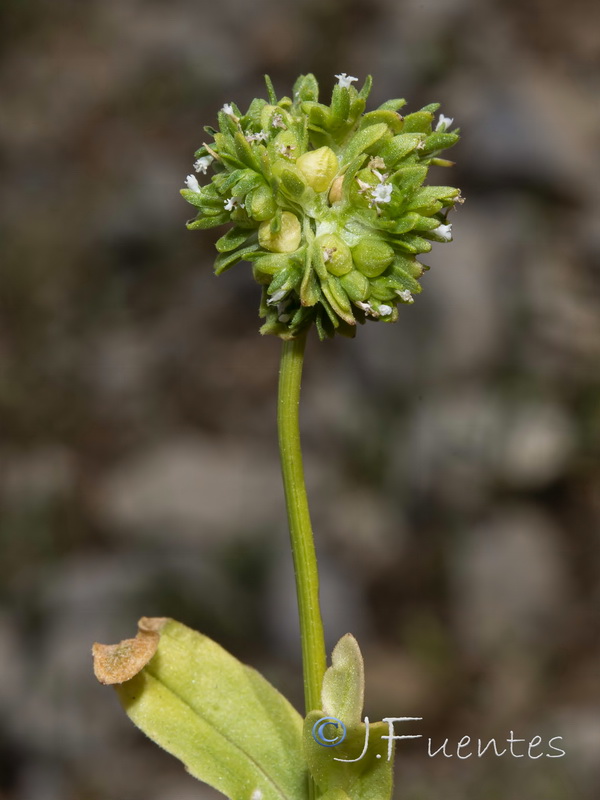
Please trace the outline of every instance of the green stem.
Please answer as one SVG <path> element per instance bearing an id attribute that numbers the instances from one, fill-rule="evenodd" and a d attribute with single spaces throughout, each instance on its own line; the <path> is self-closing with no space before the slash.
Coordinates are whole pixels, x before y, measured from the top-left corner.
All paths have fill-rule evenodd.
<path id="1" fill-rule="evenodd" d="M 278 425 L 280 456 L 294 565 L 299 614 L 302 649 L 306 713 L 321 707 L 321 690 L 326 661 L 323 628 L 320 611 L 318 570 L 303 470 L 299 425 L 299 405 L 301 380 L 306 337 L 306 332 L 298 337 L 283 343 L 279 380 L 278 411 Z"/>

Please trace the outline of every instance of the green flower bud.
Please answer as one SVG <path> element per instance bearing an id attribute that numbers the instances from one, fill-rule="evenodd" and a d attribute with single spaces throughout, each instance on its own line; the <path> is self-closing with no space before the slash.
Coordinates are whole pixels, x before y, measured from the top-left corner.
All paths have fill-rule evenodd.
<path id="1" fill-rule="evenodd" d="M 340 282 L 349 297 L 354 303 L 366 301 L 369 296 L 370 290 L 370 285 L 367 277 L 357 270 L 354 270 L 341 277 Z"/>
<path id="2" fill-rule="evenodd" d="M 316 239 L 316 243 L 323 253 L 323 261 L 328 272 L 335 276 L 342 276 L 349 272 L 353 269 L 352 255 L 349 247 L 337 234 L 323 234 Z"/>
<path id="3" fill-rule="evenodd" d="M 260 332 L 291 339 L 313 323 L 321 339 L 339 332 L 351 336 L 357 323 L 367 320 L 396 321 L 399 307 L 412 303 L 422 288 L 418 280 L 425 268 L 416 257 L 430 250 L 434 244 L 452 241 L 452 224 L 448 219 L 449 210 L 463 201 L 457 188 L 425 185 L 429 166 L 452 164 L 440 154 L 459 139 L 451 118 L 438 113 L 435 103 L 404 117 L 397 113 L 406 101 L 393 98 L 374 110 L 364 111 L 372 83 L 369 76 L 360 90 L 354 87 L 357 78 L 340 73 L 329 104 L 320 101 L 317 81 L 312 74 L 299 77 L 291 96 L 278 99 L 271 81 L 267 78 L 268 99 L 254 99 L 245 113 L 229 101 L 218 113 L 218 129 L 205 128 L 211 138 L 195 152 L 194 173 L 188 176 L 182 194 L 198 215 L 187 223 L 189 230 L 204 229 L 235 223 L 217 242 L 216 274 L 220 274 L 241 260 L 251 261 L 254 278 L 263 287 L 259 314 L 265 320 Z M 197 179 L 206 176 L 203 186 Z"/>
<path id="4" fill-rule="evenodd" d="M 296 166 L 301 170 L 305 177 L 308 184 L 317 192 L 322 192 L 327 190 L 332 182 L 338 171 L 338 160 L 334 152 L 328 146 L 323 146 L 316 150 L 310 151 L 300 156 L 296 161 Z"/>
<path id="5" fill-rule="evenodd" d="M 267 185 L 263 184 L 252 191 L 246 205 L 246 209 L 249 216 L 253 219 L 260 222 L 270 219 L 275 214 L 276 206 L 272 191 Z"/>
<path id="6" fill-rule="evenodd" d="M 284 211 L 281 215 L 281 225 L 279 231 L 273 232 L 271 223 L 267 221 L 262 222 L 258 231 L 258 240 L 260 245 L 267 250 L 277 253 L 290 253 L 298 249 L 301 239 L 302 234 L 301 225 L 297 217 L 291 212 Z"/>
<path id="7" fill-rule="evenodd" d="M 394 251 L 392 247 L 380 239 L 373 237 L 365 237 L 358 242 L 352 249 L 352 257 L 357 269 L 364 275 L 369 278 L 374 278 L 382 274 L 392 262 L 394 258 Z"/>

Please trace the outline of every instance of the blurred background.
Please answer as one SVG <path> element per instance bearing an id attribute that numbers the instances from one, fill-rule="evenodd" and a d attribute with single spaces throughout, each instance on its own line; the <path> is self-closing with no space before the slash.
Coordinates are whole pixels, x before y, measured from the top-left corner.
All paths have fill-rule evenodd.
<path id="1" fill-rule="evenodd" d="M 600 788 L 600 248 L 598 161 L 600 140 L 598 4 L 588 0 L 334 0 L 193 2 L 189 0 L 2 0 L 0 7 L 0 544 L 0 800 L 189 800 L 216 797 L 130 725 L 112 691 L 95 683 L 90 645 L 132 636 L 140 615 L 170 615 L 216 639 L 241 659 L 261 669 L 299 707 L 303 704 L 295 600 L 276 445 L 275 398 L 280 341 L 257 336 L 259 293 L 245 264 L 217 279 L 211 273 L 215 232 L 189 233 L 183 224 L 194 213 L 177 194 L 204 134 L 225 101 L 244 106 L 264 92 L 263 73 L 270 72 L 279 95 L 289 93 L 297 73 L 314 71 L 327 98 L 338 72 L 375 77 L 370 106 L 404 95 L 410 111 L 435 100 L 463 131 L 452 174 L 439 170 L 431 180 L 461 186 L 467 202 L 453 214 L 455 242 L 434 248 L 422 295 L 396 325 L 367 324 L 353 341 L 309 342 L 303 394 L 304 450 L 322 573 L 322 593 L 329 649 L 348 630 L 358 637 L 366 658 L 368 716 L 424 716 L 419 730 L 440 746 L 445 738 L 563 737 L 564 758 L 428 758 L 424 742 L 401 744 L 397 769 L 397 800 L 593 800 Z"/>

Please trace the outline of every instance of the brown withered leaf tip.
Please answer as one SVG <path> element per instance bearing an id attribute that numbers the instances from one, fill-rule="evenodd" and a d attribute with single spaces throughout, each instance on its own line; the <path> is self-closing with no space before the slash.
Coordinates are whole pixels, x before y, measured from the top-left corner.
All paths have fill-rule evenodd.
<path id="1" fill-rule="evenodd" d="M 169 618 L 154 618 L 142 617 L 138 623 L 138 632 L 135 638 L 126 639 L 115 645 L 106 645 L 98 643 L 94 643 L 92 650 L 94 662 L 94 673 L 99 682 L 106 685 L 123 683 L 129 680 L 139 673 L 149 662 L 156 652 L 160 637 L 160 631 Z"/>

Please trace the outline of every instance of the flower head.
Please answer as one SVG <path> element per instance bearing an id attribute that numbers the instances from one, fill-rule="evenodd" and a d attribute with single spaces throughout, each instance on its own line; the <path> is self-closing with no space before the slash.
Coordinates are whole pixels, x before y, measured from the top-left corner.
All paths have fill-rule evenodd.
<path id="1" fill-rule="evenodd" d="M 311 75 L 299 76 L 290 95 L 279 101 L 269 80 L 269 100 L 255 99 L 244 114 L 228 102 L 223 106 L 214 140 L 204 145 L 193 168 L 204 175 L 212 164 L 210 181 L 201 188 L 194 174 L 187 177 L 184 197 L 197 209 L 197 216 L 187 224 L 190 229 L 203 229 L 229 224 L 229 230 L 217 242 L 216 274 L 243 260 L 249 261 L 262 291 L 260 314 L 265 320 L 260 332 L 290 339 L 314 324 L 321 339 L 338 333 L 353 336 L 358 325 L 367 321 L 394 322 L 404 304 L 411 304 L 421 289 L 419 280 L 425 268 L 417 258 L 431 249 L 433 242 L 449 242 L 453 228 L 447 221 L 449 211 L 462 200 L 458 188 L 424 185 L 429 165 L 451 165 L 438 155 L 459 140 L 456 133 L 447 131 L 453 120 L 443 115 L 434 121 L 435 104 L 402 118 L 395 111 L 400 101 L 391 101 L 365 119 L 364 113 L 371 82 L 369 77 L 359 92 L 351 85 L 358 79 L 340 72 L 329 107 L 319 102 L 317 80 Z"/>
<path id="2" fill-rule="evenodd" d="M 244 209 L 245 205 L 242 201 L 243 198 L 235 196 L 232 196 L 224 201 L 224 206 L 225 210 L 229 211 L 233 211 L 234 209 L 239 208 Z"/>
<path id="3" fill-rule="evenodd" d="M 447 117 L 442 114 L 440 114 L 435 130 L 445 132 L 453 123 L 453 118 Z"/>
<path id="4" fill-rule="evenodd" d="M 350 76 L 345 73 L 344 73 L 334 75 L 338 80 L 338 85 L 343 88 L 347 88 L 351 86 L 352 83 L 358 81 L 358 78 Z"/>
<path id="5" fill-rule="evenodd" d="M 402 301 L 406 303 L 414 303 L 414 299 L 411 292 L 408 290 L 401 290 L 397 289 L 396 292 Z"/>
<path id="6" fill-rule="evenodd" d="M 196 177 L 192 173 L 186 177 L 185 182 L 187 189 L 191 191 L 196 193 L 200 193 L 201 188 Z"/>
<path id="7" fill-rule="evenodd" d="M 245 134 L 245 137 L 248 142 L 261 141 L 265 141 L 268 139 L 268 135 L 266 131 L 260 131 L 256 133 Z"/>
<path id="8" fill-rule="evenodd" d="M 206 174 L 208 168 L 213 161 L 213 156 L 208 155 L 198 158 L 194 163 L 194 168 L 196 172 L 201 172 L 202 174 Z"/>
<path id="9" fill-rule="evenodd" d="M 451 241 L 452 237 L 452 224 L 440 224 L 430 232 L 435 235 L 436 235 L 444 241 L 446 242 Z"/>
<path id="10" fill-rule="evenodd" d="M 389 183 L 380 183 L 371 190 L 372 204 L 388 203 L 391 201 L 393 186 Z"/>

